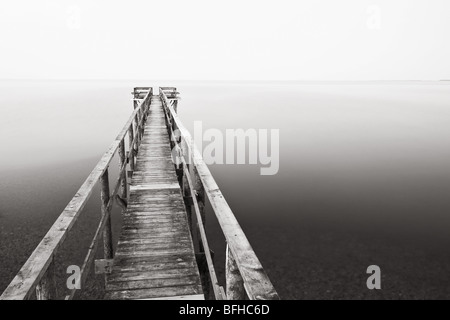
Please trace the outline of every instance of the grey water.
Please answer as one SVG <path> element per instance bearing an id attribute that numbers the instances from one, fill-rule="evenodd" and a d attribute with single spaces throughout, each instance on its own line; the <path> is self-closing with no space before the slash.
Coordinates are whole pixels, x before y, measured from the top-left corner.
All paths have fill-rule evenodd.
<path id="1" fill-rule="evenodd" d="M 177 111 L 191 133 L 194 121 L 202 121 L 204 129 L 280 129 L 280 170 L 275 176 L 261 176 L 258 165 L 210 165 L 211 171 L 275 287 L 283 299 L 414 299 L 450 298 L 450 133 L 450 86 L 448 82 L 204 82 L 157 81 L 0 81 L 0 261 L 0 292 L 6 287 L 80 186 L 124 124 L 132 110 L 131 93 L 133 86 L 176 86 L 181 96 Z M 59 272 L 64 275 L 64 266 L 82 261 L 100 213 L 98 196 L 94 195 L 66 244 L 60 251 Z M 223 271 L 224 240 L 212 211 L 208 209 L 207 228 L 219 272 Z M 374 264 L 381 267 L 382 290 L 368 290 L 366 268 Z M 88 297 L 101 297 L 101 276 L 92 276 Z M 115 234 L 120 229 L 120 213 L 114 212 L 113 219 Z"/>

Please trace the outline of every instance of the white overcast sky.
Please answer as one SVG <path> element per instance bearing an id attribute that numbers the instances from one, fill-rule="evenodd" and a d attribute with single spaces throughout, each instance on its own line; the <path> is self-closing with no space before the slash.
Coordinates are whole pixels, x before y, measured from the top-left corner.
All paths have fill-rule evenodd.
<path id="1" fill-rule="evenodd" d="M 185 80 L 431 80 L 450 79 L 450 0 L 396 0 L 376 1 L 356 0 L 252 1 L 248 0 L 206 1 L 187 0 L 177 1 L 119 1 L 12 0 L 0 2 L 0 79 L 24 78 L 43 79 L 162 79 Z"/>

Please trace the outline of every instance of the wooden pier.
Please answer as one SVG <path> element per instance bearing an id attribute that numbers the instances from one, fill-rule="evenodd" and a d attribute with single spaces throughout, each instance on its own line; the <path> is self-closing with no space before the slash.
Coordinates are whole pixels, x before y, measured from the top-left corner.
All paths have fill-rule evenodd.
<path id="1" fill-rule="evenodd" d="M 214 299 L 218 300 L 255 299 L 279 299 L 277 294 L 204 161 L 177 115 L 178 93 L 174 87 L 161 87 L 155 96 L 151 87 L 136 87 L 133 92 L 134 111 L 123 129 L 16 276 L 0 297 L 0 300 L 27 299 L 35 297 L 39 300 L 58 299 L 72 299 L 87 283 L 89 271 L 94 263 L 96 273 L 105 275 L 105 299 Z M 97 184 L 101 185 L 101 218 L 80 271 L 79 288 L 60 290 L 68 292 L 61 297 L 56 294 L 54 261 L 59 249 L 81 213 Z M 221 285 L 217 278 L 213 258 L 205 232 L 205 201 L 209 202 L 227 241 L 225 283 Z M 111 210 L 114 203 L 122 208 L 122 225 L 118 243 L 114 246 L 111 227 Z M 119 156 L 119 173 L 112 192 L 110 188 L 108 167 L 117 152 Z M 104 258 L 95 260 L 97 250 L 102 242 Z"/>

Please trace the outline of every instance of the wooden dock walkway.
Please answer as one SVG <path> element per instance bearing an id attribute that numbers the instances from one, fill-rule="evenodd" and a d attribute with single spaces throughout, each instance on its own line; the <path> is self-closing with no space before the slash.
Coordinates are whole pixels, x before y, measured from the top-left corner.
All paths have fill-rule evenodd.
<path id="1" fill-rule="evenodd" d="M 159 87 L 159 95 L 154 95 L 152 87 L 135 87 L 133 93 L 134 110 L 126 124 L 72 199 L 0 297 L 0 300 L 18 300 L 35 298 L 39 300 L 60 299 L 71 300 L 87 286 L 90 271 L 95 265 L 95 274 L 105 276 L 105 299 L 209 299 L 224 300 L 249 299 L 253 300 L 280 299 L 263 268 L 192 139 L 177 115 L 178 93 L 174 87 Z M 96 185 L 100 186 L 101 198 L 100 219 L 83 262 L 80 266 L 57 265 L 55 258 L 91 196 Z M 227 242 L 225 272 L 225 283 L 220 283 L 216 274 L 213 256 L 206 234 L 206 217 L 211 214 L 215 215 Z M 111 223 L 111 209 L 115 203 L 122 208 L 122 225 L 117 245 L 113 243 Z M 109 181 L 109 166 L 117 153 L 119 161 L 119 172 L 112 190 Z M 67 287 L 57 287 L 55 278 L 68 278 L 73 270 L 76 276 L 65 283 Z M 103 259 L 96 259 L 99 247 L 103 242 Z M 205 212 L 207 200 L 213 212 Z M 57 275 L 57 270 L 68 271 Z"/>
<path id="2" fill-rule="evenodd" d="M 131 180 L 128 206 L 123 218 L 123 224 L 111 273 L 107 278 L 106 290 L 108 299 L 145 299 L 171 297 L 191 299 L 203 299 L 200 276 L 195 259 L 194 248 L 188 225 L 187 215 L 180 187 L 172 159 L 169 136 L 165 122 L 165 114 L 159 96 L 152 96 L 149 114 L 137 156 L 136 167 Z"/>

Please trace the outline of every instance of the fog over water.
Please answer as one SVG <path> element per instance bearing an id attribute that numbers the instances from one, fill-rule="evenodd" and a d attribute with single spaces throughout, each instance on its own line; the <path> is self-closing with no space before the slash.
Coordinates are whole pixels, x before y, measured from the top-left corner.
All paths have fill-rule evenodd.
<path id="1" fill-rule="evenodd" d="M 281 297 L 294 299 L 389 298 L 450 298 L 450 196 L 450 85 L 446 82 L 238 82 L 103 81 L 0 81 L 0 90 L 0 225 L 0 292 L 9 283 L 119 132 L 132 111 L 131 93 L 133 86 L 176 86 L 181 96 L 177 112 L 192 134 L 194 121 L 202 121 L 203 129 L 280 129 L 279 172 L 272 176 L 260 176 L 260 165 L 211 165 L 210 169 Z M 93 223 L 99 216 L 99 199 L 95 195 L 87 208 L 80 226 L 74 233 L 59 268 L 82 258 L 89 244 Z M 206 224 L 220 272 L 223 264 L 224 243 L 210 209 Z M 366 289 L 367 267 L 373 264 L 380 265 L 383 291 L 370 291 Z M 120 227 L 120 217 L 115 211 L 115 231 Z M 92 295 L 99 294 L 94 287 Z"/>

